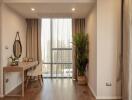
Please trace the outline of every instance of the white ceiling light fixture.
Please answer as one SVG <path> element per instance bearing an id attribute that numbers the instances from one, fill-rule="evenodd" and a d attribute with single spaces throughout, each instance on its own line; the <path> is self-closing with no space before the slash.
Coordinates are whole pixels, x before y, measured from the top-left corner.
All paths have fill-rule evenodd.
<path id="1" fill-rule="evenodd" d="M 35 8 L 31 8 L 31 11 L 35 11 Z"/>
<path id="2" fill-rule="evenodd" d="M 73 13 L 76 9 L 74 8 L 72 8 Z"/>

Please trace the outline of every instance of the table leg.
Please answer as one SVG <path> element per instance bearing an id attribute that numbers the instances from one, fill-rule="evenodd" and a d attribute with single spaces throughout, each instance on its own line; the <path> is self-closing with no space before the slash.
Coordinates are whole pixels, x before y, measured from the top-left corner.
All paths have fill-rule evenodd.
<path id="1" fill-rule="evenodd" d="M 24 98 L 24 71 L 22 71 L 22 95 Z"/>
<path id="2" fill-rule="evenodd" d="M 5 95 L 5 74 L 3 70 L 3 95 Z"/>

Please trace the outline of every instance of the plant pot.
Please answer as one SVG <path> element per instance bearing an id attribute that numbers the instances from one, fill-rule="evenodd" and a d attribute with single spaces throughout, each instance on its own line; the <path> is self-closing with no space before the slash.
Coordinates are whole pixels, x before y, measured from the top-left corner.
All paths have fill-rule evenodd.
<path id="1" fill-rule="evenodd" d="M 81 76 L 78 76 L 77 81 L 78 79 L 78 84 L 81 85 L 86 85 L 87 83 L 85 75 Z"/>

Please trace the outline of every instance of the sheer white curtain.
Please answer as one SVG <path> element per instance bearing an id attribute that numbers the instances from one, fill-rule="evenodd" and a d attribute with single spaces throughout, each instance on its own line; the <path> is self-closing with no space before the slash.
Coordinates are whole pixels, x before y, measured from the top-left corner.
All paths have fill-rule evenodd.
<path id="1" fill-rule="evenodd" d="M 52 26 L 53 40 L 52 38 L 53 43 L 51 44 L 53 44 L 53 48 L 72 48 L 72 42 L 71 44 L 72 40 L 72 26 L 71 19 L 52 19 L 52 24 L 53 22 Z"/>
<path id="2" fill-rule="evenodd" d="M 42 54 L 42 61 L 46 63 L 50 63 L 51 61 L 51 30 L 50 25 L 51 27 L 50 23 L 50 19 L 42 19 L 41 26 L 41 40 Z"/>
<path id="3" fill-rule="evenodd" d="M 53 27 L 52 31 L 53 30 L 52 34 L 53 32 L 52 41 L 52 46 L 54 51 L 53 52 L 53 62 L 56 63 L 62 63 L 60 62 L 65 63 L 72 63 L 71 54 L 72 56 L 71 51 L 71 50 L 69 51 L 68 49 L 72 48 L 72 42 L 71 44 L 72 40 L 72 33 L 71 20 L 69 19 L 53 19 L 52 22 L 53 20 L 52 29 Z"/>

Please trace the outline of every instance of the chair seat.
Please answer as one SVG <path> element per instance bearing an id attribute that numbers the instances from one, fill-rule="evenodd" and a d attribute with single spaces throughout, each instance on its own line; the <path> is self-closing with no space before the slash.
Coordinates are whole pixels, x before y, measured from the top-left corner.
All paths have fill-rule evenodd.
<path id="1" fill-rule="evenodd" d="M 27 72 L 27 76 L 37 76 L 42 75 L 42 72 L 35 72 L 32 70 L 31 70 Z"/>

